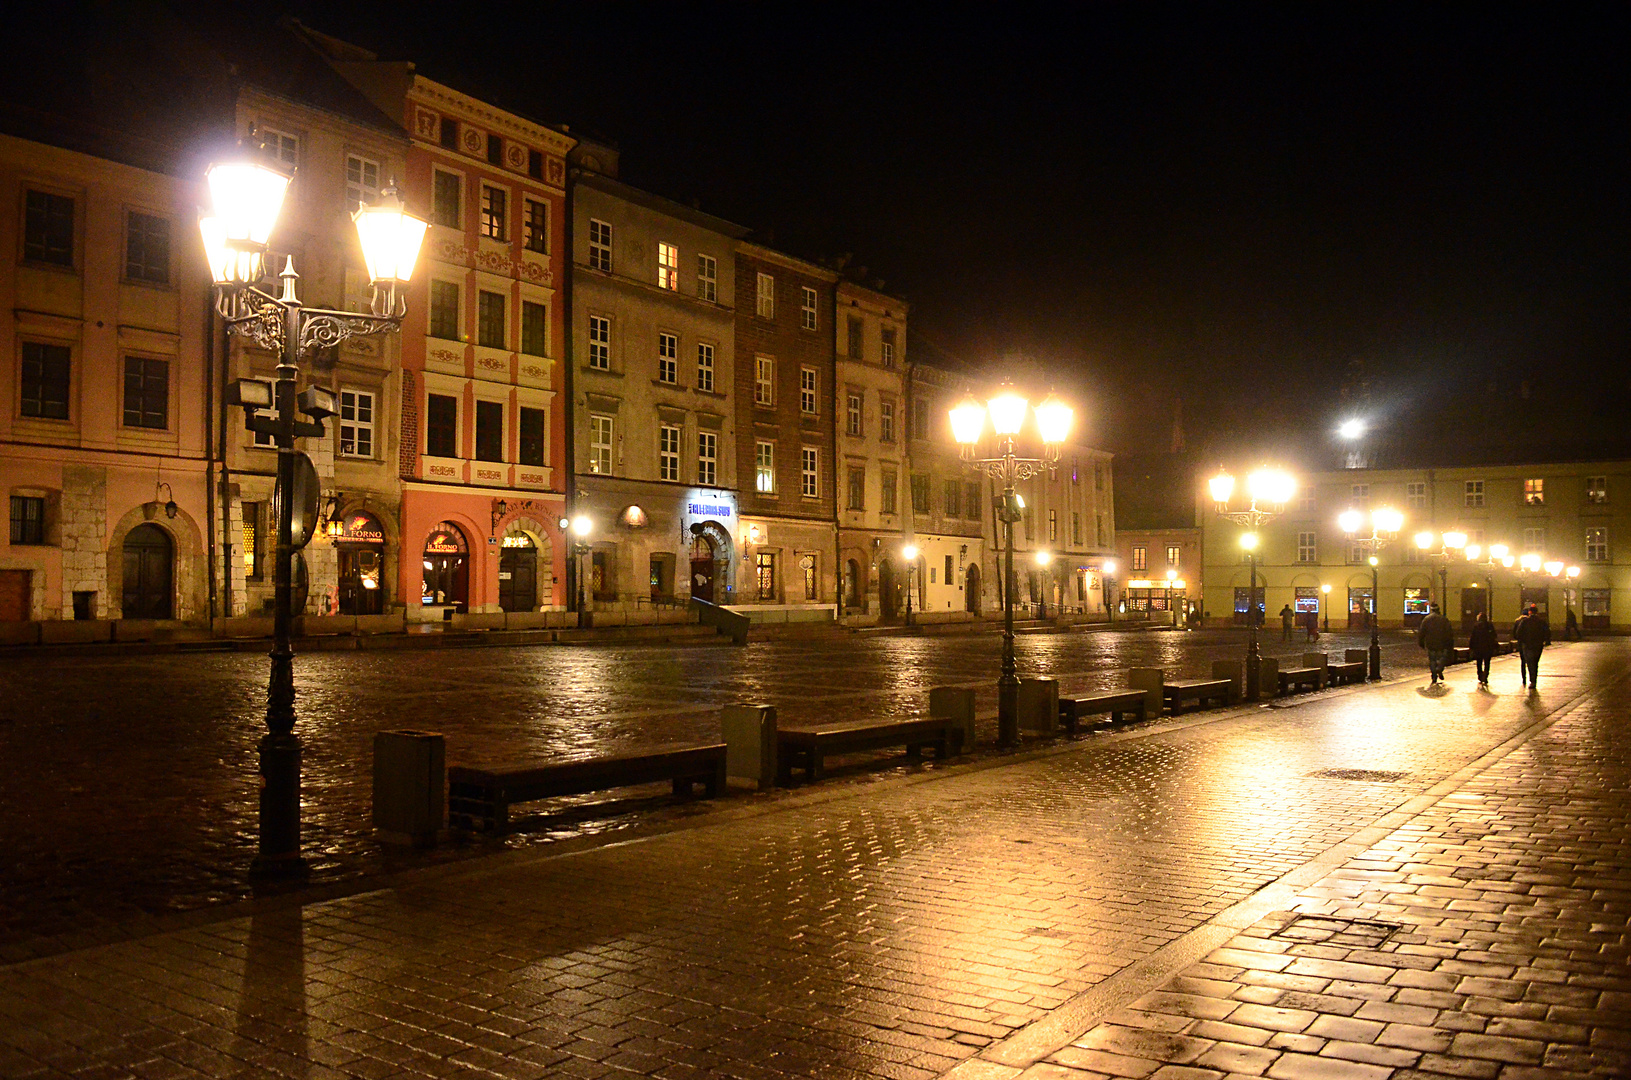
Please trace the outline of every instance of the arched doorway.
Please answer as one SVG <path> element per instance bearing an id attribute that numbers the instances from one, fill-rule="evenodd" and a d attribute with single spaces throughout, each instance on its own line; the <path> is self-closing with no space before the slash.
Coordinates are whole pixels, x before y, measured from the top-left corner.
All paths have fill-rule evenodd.
<path id="1" fill-rule="evenodd" d="M 128 619 L 171 619 L 173 611 L 173 587 L 174 553 L 172 541 L 167 533 L 156 525 L 149 523 L 132 528 L 123 541 L 123 580 L 122 617 Z"/>
<path id="2" fill-rule="evenodd" d="M 845 579 L 844 592 L 846 609 L 860 610 L 864 605 L 864 589 L 859 562 L 854 559 L 848 559 L 845 565 Z"/>
<path id="3" fill-rule="evenodd" d="M 384 611 L 385 593 L 383 570 L 384 530 L 377 518 L 365 511 L 357 511 L 342 517 L 342 531 L 335 539 L 339 575 L 338 588 L 338 606 L 341 614 L 355 616 L 378 615 Z"/>
<path id="4" fill-rule="evenodd" d="M 468 611 L 468 589 L 469 563 L 468 546 L 462 531 L 453 522 L 443 521 L 434 526 L 427 538 L 423 555 L 423 570 L 422 603 L 428 605 L 453 605 L 461 613 Z"/>
<path id="5" fill-rule="evenodd" d="M 967 612 L 974 614 L 979 614 L 981 610 L 981 577 L 978 565 L 971 563 L 967 568 L 965 576 L 965 607 Z"/>
<path id="6" fill-rule="evenodd" d="M 537 605 L 537 574 L 538 550 L 531 536 L 524 532 L 514 531 L 503 537 L 499 561 L 499 600 L 501 609 L 506 612 L 531 612 Z"/>
<path id="7" fill-rule="evenodd" d="M 896 618 L 900 603 L 899 587 L 897 583 L 895 569 L 890 558 L 882 558 L 878 565 L 880 608 L 880 618 L 886 621 Z"/>
<path id="8" fill-rule="evenodd" d="M 690 556 L 691 596 L 711 603 L 715 602 L 715 582 L 717 566 L 713 541 L 706 532 L 694 526 Z"/>

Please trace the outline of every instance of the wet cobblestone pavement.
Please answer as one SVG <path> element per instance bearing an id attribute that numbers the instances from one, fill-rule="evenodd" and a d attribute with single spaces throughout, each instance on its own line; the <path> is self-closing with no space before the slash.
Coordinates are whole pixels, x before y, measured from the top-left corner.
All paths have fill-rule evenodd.
<path id="1" fill-rule="evenodd" d="M 340 885 L 401 867 L 489 852 L 494 842 L 447 846 L 428 856 L 385 852 L 370 837 L 372 735 L 381 729 L 414 728 L 445 732 L 449 763 L 479 764 L 538 754 L 610 752 L 669 742 L 717 740 L 721 706 L 743 700 L 775 704 L 784 726 L 822 719 L 920 715 L 933 685 L 975 686 L 982 713 L 994 713 L 999 638 L 991 634 L 927 637 L 859 636 L 836 632 L 818 639 L 769 639 L 746 646 L 597 646 L 307 654 L 296 657 L 299 728 L 304 744 L 304 844 L 318 884 Z M 257 653 L 115 657 L 41 655 L 0 660 L 0 960 L 116 938 L 155 916 L 227 903 L 251 894 L 244 872 L 254 854 L 258 783 L 254 745 L 262 734 L 267 660 Z M 1241 655 L 1242 634 L 1142 632 L 1019 636 L 1017 648 L 1022 673 L 1059 677 L 1064 689 L 1120 686 L 1129 667 L 1161 665 L 1177 675 L 1209 675 L 1212 659 Z M 682 817 L 707 810 L 662 799 L 620 803 L 641 813 L 567 812 L 503 843 L 521 848 L 588 833 L 633 828 L 652 817 Z M 1420 649 L 1401 636 L 1385 649 L 1389 671 L 1421 663 Z M 1319 644 L 1334 653 L 1364 643 L 1363 635 L 1328 635 Z M 1302 649 L 1264 637 L 1265 656 Z M 987 720 L 980 739 L 994 741 L 994 720 Z"/>
<path id="2" fill-rule="evenodd" d="M 1631 874 L 1627 835 L 1631 649 L 1606 641 L 1549 650 L 1538 695 L 1519 695 L 1514 660 L 1496 661 L 1494 694 L 1474 693 L 1465 667 L 1438 693 L 1407 682 L 1153 724 L 1028 755 L 735 802 L 674 829 L 623 843 L 526 851 L 400 876 L 390 888 L 301 907 L 259 903 L 251 915 L 0 968 L 0 1076 L 583 1077 L 1065 1077 L 1494 1077 L 1624 1075 L 1631 1020 L 1626 954 Z M 956 644 L 918 668 L 956 662 Z M 866 667 L 855 662 L 847 684 L 865 689 Z"/>

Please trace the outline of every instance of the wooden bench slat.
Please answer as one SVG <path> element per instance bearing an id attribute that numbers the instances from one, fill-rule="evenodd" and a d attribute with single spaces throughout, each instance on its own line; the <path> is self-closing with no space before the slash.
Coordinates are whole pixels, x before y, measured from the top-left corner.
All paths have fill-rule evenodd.
<path id="1" fill-rule="evenodd" d="M 1227 705 L 1232 685 L 1229 679 L 1198 679 L 1196 680 L 1177 680 L 1164 683 L 1162 689 L 1164 701 L 1176 716 L 1182 711 L 1183 703 L 1190 700 L 1202 703 L 1211 698 Z"/>
<path id="2" fill-rule="evenodd" d="M 1139 690 L 1102 692 L 1072 698 L 1060 697 L 1060 719 L 1069 734 L 1075 735 L 1081 717 L 1098 713 L 1109 713 L 1111 725 L 1119 725 L 1125 713 L 1136 712 L 1140 721 L 1146 718 L 1147 697 L 1145 691 Z"/>
<path id="3" fill-rule="evenodd" d="M 820 780 L 824 772 L 824 759 L 827 755 L 904 745 L 908 756 L 915 758 L 921 755 L 923 746 L 934 746 L 937 758 L 946 758 L 951 743 L 961 730 L 956 723 L 945 718 L 874 722 L 855 722 L 817 727 L 789 728 L 778 731 L 778 783 L 791 787 L 793 770 L 801 768 L 807 781 Z"/>

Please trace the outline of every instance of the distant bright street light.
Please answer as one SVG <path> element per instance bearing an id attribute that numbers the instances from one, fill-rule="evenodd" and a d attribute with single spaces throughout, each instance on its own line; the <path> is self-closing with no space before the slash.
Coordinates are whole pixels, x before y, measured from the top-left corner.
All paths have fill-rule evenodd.
<path id="1" fill-rule="evenodd" d="M 1345 439 L 1356 439 L 1362 436 L 1366 430 L 1366 424 L 1360 419 L 1349 419 L 1341 423 L 1338 430 L 1340 436 Z"/>

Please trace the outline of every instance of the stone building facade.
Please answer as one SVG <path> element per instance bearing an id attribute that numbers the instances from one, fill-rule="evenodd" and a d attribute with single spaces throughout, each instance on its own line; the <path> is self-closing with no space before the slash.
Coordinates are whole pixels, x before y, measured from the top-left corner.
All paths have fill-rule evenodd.
<path id="1" fill-rule="evenodd" d="M 917 565 L 911 569 L 912 609 L 942 617 L 954 614 L 979 615 L 999 604 L 993 568 L 985 564 L 991 547 L 986 531 L 992 518 L 991 487 L 982 475 L 963 464 L 951 432 L 949 413 L 970 386 L 969 376 L 949 368 L 916 360 L 907 365 L 908 454 L 902 511 L 911 513 L 907 535 L 919 551 Z M 881 611 L 886 619 L 897 614 L 887 595 L 888 582 L 905 583 L 907 566 L 888 556 L 879 559 L 879 579 L 886 586 Z"/>

